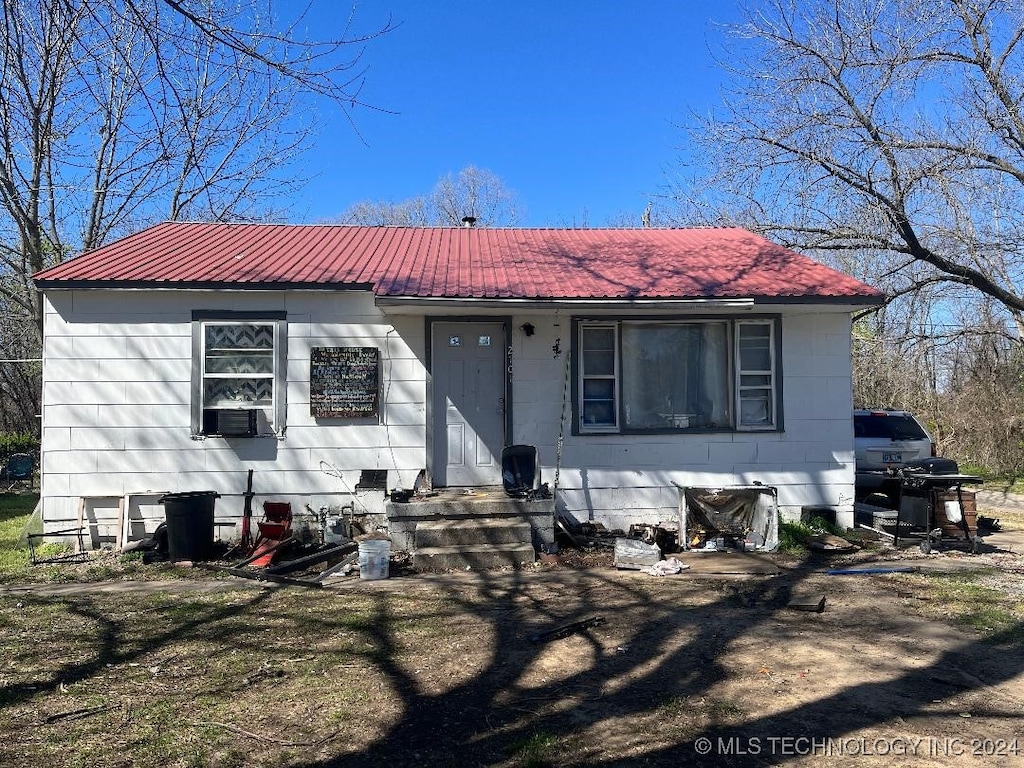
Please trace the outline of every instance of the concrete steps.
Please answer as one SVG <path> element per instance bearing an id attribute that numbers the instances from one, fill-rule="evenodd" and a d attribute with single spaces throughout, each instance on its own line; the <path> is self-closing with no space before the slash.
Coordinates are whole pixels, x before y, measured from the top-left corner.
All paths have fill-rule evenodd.
<path id="1" fill-rule="evenodd" d="M 501 486 L 466 489 L 438 489 L 429 496 L 414 498 L 408 502 L 388 501 L 385 506 L 389 533 L 395 549 L 415 553 L 417 549 L 457 546 L 532 544 L 535 551 L 554 542 L 554 499 L 531 499 L 510 498 Z M 424 564 L 440 561 L 421 558 Z M 523 551 L 505 557 L 522 557 Z M 468 562 L 455 568 L 474 567 Z"/>
<path id="2" fill-rule="evenodd" d="M 424 521 L 419 523 L 415 530 L 412 563 L 414 569 L 422 571 L 464 570 L 483 570 L 513 566 L 534 562 L 536 556 L 533 542 L 533 530 L 529 521 L 506 518 L 477 518 L 468 519 Z"/>
<path id="3" fill-rule="evenodd" d="M 493 544 L 463 545 L 417 548 L 413 553 L 413 569 L 420 571 L 470 570 L 478 571 L 520 566 L 534 562 L 536 555 L 532 544 Z"/>
<path id="4" fill-rule="evenodd" d="M 389 533 L 395 549 L 410 551 L 413 569 L 422 571 L 475 570 L 515 567 L 535 561 L 537 549 L 554 542 L 554 499 L 532 499 L 510 498 L 501 486 L 452 489 L 438 489 L 423 497 L 415 497 L 407 501 L 391 501 L 385 504 Z"/>
<path id="5" fill-rule="evenodd" d="M 493 545 L 518 544 L 531 544 L 532 534 L 530 524 L 523 520 L 478 518 L 454 521 L 441 521 L 423 522 L 418 525 L 415 532 L 415 540 L 416 548 L 457 546 L 486 544 Z"/>

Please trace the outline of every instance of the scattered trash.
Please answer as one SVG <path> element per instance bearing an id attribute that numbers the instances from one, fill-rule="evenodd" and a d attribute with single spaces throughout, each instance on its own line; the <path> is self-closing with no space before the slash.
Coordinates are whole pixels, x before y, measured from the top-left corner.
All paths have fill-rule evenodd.
<path id="1" fill-rule="evenodd" d="M 648 544 L 636 539 L 618 538 L 615 540 L 614 559 L 615 568 L 640 570 L 657 564 L 662 558 L 661 549 L 655 544 Z"/>
<path id="2" fill-rule="evenodd" d="M 803 611 L 814 612 L 823 612 L 826 598 L 824 594 L 817 594 L 819 595 L 799 596 L 794 597 L 787 605 L 787 608 Z"/>
<path id="3" fill-rule="evenodd" d="M 595 616 L 590 618 L 578 621 L 544 632 L 533 635 L 530 639 L 534 642 L 545 642 L 557 639 L 561 639 L 582 631 L 605 623 L 605 618 L 602 616 Z"/>
<path id="4" fill-rule="evenodd" d="M 696 546 L 691 550 L 699 553 L 716 552 L 729 552 L 725 537 L 718 537 L 716 538 L 709 539 L 701 546 Z"/>
<path id="5" fill-rule="evenodd" d="M 621 529 L 609 529 L 599 522 L 587 522 L 579 523 L 563 513 L 556 513 L 555 522 L 555 535 L 562 545 L 582 550 L 605 548 L 612 549 L 616 546 L 616 541 L 620 538 L 636 539 L 646 544 L 655 544 L 664 552 L 677 551 L 679 546 L 678 524 L 665 521 L 655 524 L 632 524 L 627 532 Z"/>
<path id="6" fill-rule="evenodd" d="M 588 543 L 585 538 L 574 533 L 572 523 L 560 514 L 556 514 L 555 521 L 556 535 L 560 536 L 572 546 L 578 549 L 584 548 Z"/>
<path id="7" fill-rule="evenodd" d="M 807 540 L 807 546 L 813 550 L 825 552 L 843 553 L 855 551 L 859 548 L 842 537 L 827 533 L 821 533 L 810 536 Z"/>
<path id="8" fill-rule="evenodd" d="M 315 588 L 323 587 L 324 580 L 340 573 L 349 574 L 353 569 L 353 564 L 358 556 L 357 545 L 354 541 L 341 544 L 329 544 L 318 547 L 315 551 L 300 555 L 289 560 L 285 560 L 261 567 L 252 566 L 253 561 L 267 552 L 260 552 L 232 566 L 198 563 L 196 565 L 203 568 L 227 573 L 236 577 L 288 585 Z M 319 573 L 304 577 L 297 577 L 285 575 L 305 570 L 317 564 L 327 567 Z M 290 537 L 280 544 L 292 541 Z"/>
<path id="9" fill-rule="evenodd" d="M 917 572 L 919 569 L 915 567 L 881 567 L 877 568 L 851 569 L 831 569 L 826 571 L 827 575 L 860 575 L 877 574 L 900 573 L 906 573 Z"/>
<path id="10" fill-rule="evenodd" d="M 655 576 L 673 575 L 690 568 L 690 564 L 685 564 L 675 557 L 671 557 L 658 562 L 646 569 L 641 569 L 645 572 Z"/>
<path id="11" fill-rule="evenodd" d="M 678 544 L 678 525 L 665 522 L 657 524 L 631 524 L 627 534 L 628 538 L 636 538 L 648 544 L 655 544 L 664 552 L 677 550 Z"/>
<path id="12" fill-rule="evenodd" d="M 559 546 L 556 541 L 549 544 L 542 544 L 540 548 L 539 557 L 539 562 L 547 564 L 556 564 L 560 562 L 560 558 L 559 554 L 560 550 Z"/>
<path id="13" fill-rule="evenodd" d="M 997 519 L 982 515 L 978 515 L 976 520 L 978 528 L 982 528 L 992 532 L 997 532 L 1002 530 L 999 518 Z"/>

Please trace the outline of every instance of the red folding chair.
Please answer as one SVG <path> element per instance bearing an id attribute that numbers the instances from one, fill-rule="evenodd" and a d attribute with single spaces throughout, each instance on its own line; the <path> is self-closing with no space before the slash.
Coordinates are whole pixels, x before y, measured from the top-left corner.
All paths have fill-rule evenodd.
<path id="1" fill-rule="evenodd" d="M 256 524 L 259 531 L 254 547 L 253 554 L 257 557 L 250 563 L 257 567 L 265 567 L 270 565 L 279 550 L 278 546 L 283 541 L 291 536 L 292 515 L 290 502 L 268 502 L 263 503 L 264 513 L 264 518 Z"/>

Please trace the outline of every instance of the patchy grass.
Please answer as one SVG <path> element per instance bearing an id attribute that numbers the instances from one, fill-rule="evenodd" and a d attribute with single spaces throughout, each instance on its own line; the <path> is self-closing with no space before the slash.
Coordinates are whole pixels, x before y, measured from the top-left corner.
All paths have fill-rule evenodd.
<path id="1" fill-rule="evenodd" d="M 993 596 L 970 577 L 913 576 L 913 588 L 893 580 L 831 581 L 817 573 L 835 599 L 821 615 L 784 610 L 789 589 L 800 585 L 800 573 L 742 582 L 750 600 L 737 601 L 735 580 L 649 578 L 609 569 L 571 574 L 456 574 L 431 578 L 407 577 L 309 590 L 225 580 L 198 588 L 184 583 L 64 592 L 45 588 L 0 592 L 0 765 L 111 768 L 129 766 L 284 768 L 463 766 L 629 765 L 685 763 L 698 736 L 726 732 L 764 733 L 767 722 L 780 734 L 845 733 L 850 712 L 879 712 L 878 728 L 895 707 L 920 700 L 927 707 L 939 697 L 923 664 L 950 665 L 949 645 L 927 650 L 932 633 L 902 639 L 878 626 L 929 626 L 918 618 L 926 610 L 942 621 L 985 625 L 985 639 L 1006 626 L 978 608 Z M 1004 728 L 1010 714 L 992 707 L 1020 699 L 1010 688 L 1020 669 L 1016 657 L 967 632 L 945 631 L 963 639 L 954 659 L 992 652 L 984 667 L 991 686 L 1003 686 L 1003 699 L 982 690 L 972 727 Z M 972 709 L 960 700 L 906 719 L 912 733 L 955 735 L 946 712 Z M 538 631 L 597 611 L 608 617 L 599 627 L 546 644 L 532 640 Z M 927 596 L 928 600 L 893 601 L 894 586 Z M 863 659 L 884 659 L 885 677 L 864 668 Z M 893 651 L 905 639 L 914 655 Z M 885 760 L 863 763 L 869 768 L 886 768 Z"/>
<path id="2" fill-rule="evenodd" d="M 1024 642 L 1022 597 L 989 586 L 990 572 L 926 573 L 837 582 L 807 569 L 742 581 L 744 600 L 738 600 L 734 579 L 649 578 L 608 568 L 574 573 L 407 577 L 314 591 L 257 584 L 104 552 L 79 565 L 16 566 L 33 591 L 0 591 L 0 764 L 110 768 L 149 764 L 177 768 L 327 768 L 331 766 L 559 766 L 674 764 L 694 755 L 693 740 L 703 734 L 769 732 L 782 735 L 844 733 L 851 711 L 882 713 L 869 726 L 885 727 L 886 713 L 911 707 L 906 727 L 916 734 L 960 737 L 945 712 L 975 710 L 971 726 L 1000 734 L 1020 707 L 1019 652 Z M 936 663 L 936 675 L 961 661 L 984 657 L 985 688 L 969 706 L 962 687 L 932 713 L 929 706 L 942 697 L 923 664 Z M 58 593 L 33 583 L 101 579 L 140 581 L 184 576 L 211 584 L 148 585 L 148 591 Z M 784 610 L 787 595 L 805 579 L 829 591 L 829 608 L 820 615 Z M 595 613 L 608 617 L 600 627 L 550 643 L 534 642 L 535 632 Z M 915 627 L 933 629 L 921 617 L 959 627 L 940 632 L 963 641 L 929 652 L 930 631 L 902 638 Z M 18 524 L 0 529 L 0 551 L 14 551 L 20 531 Z M 794 530 L 801 537 L 822 530 L 813 523 Z M 0 515 L 0 525 L 29 512 Z M 862 764 L 886 768 L 889 757 Z"/>
<path id="3" fill-rule="evenodd" d="M 24 531 L 38 500 L 38 494 L 28 494 L 0 493 L 0 581 L 8 581 L 23 575 L 28 568 L 30 560 L 28 548 L 20 545 Z"/>
<path id="4" fill-rule="evenodd" d="M 826 533 L 847 538 L 849 534 L 821 517 L 813 517 L 807 522 L 799 521 L 779 522 L 779 549 L 783 552 L 790 554 L 801 554 L 808 552 L 808 541 L 812 536 L 822 533 Z"/>
<path id="5" fill-rule="evenodd" d="M 65 756 L 77 753 L 84 765 L 154 764 L 191 766 L 224 765 L 272 765 L 273 759 L 254 758 L 247 747 L 315 742 L 328 735 L 345 742 L 353 728 L 370 738 L 379 731 L 350 716 L 388 684 L 385 676 L 372 671 L 372 657 L 379 647 L 374 637 L 386 624 L 372 599 L 342 599 L 335 595 L 248 590 L 209 595 L 99 595 L 74 598 L 0 597 L 0 658 L 6 659 L 0 673 L 0 705 L 8 717 L 0 753 L 0 764 L 26 764 L 74 765 Z M 382 702 L 370 718 L 394 716 L 394 710 Z M 12 734 L 18 723 L 38 722 L 39 727 Z"/>
<path id="6" fill-rule="evenodd" d="M 517 768 L 544 768 L 557 765 L 557 758 L 559 751 L 559 738 L 542 732 L 532 736 L 522 744 L 516 745 L 513 764 Z"/>
<path id="7" fill-rule="evenodd" d="M 689 697 L 673 696 L 662 701 L 658 706 L 658 713 L 665 718 L 672 719 L 703 720 L 703 724 L 722 725 L 733 721 L 743 715 L 744 711 L 742 707 L 733 702 L 712 698 L 693 699 Z"/>
<path id="8" fill-rule="evenodd" d="M 799 521 L 784 521 L 779 523 L 779 551 L 790 554 L 802 554 L 806 552 L 808 539 L 814 533 L 807 524 Z"/>
<path id="9" fill-rule="evenodd" d="M 43 561 L 32 566 L 26 536 L 30 526 L 36 524 L 31 517 L 39 499 L 38 494 L 0 494 L 0 584 L 25 583 L 70 583 L 108 581 L 182 579 L 212 579 L 211 575 L 194 569 L 175 566 L 169 563 L 143 564 L 141 554 L 136 552 L 120 554 L 107 549 L 90 552 L 80 557 L 63 559 L 72 553 L 69 547 L 56 543 L 43 543 L 36 546 L 37 557 Z"/>
<path id="10" fill-rule="evenodd" d="M 988 634 L 1004 633 L 1004 639 L 1014 644 L 1024 643 L 1024 630 L 1019 619 L 1024 613 L 1024 601 L 1008 592 L 979 583 L 991 575 L 990 569 L 956 571 L 952 573 L 925 573 L 901 576 L 898 580 L 914 586 L 924 592 L 919 598 L 924 600 L 925 613 Z"/>
<path id="11" fill-rule="evenodd" d="M 0 594 L 0 676 L 0 765 L 113 766 L 150 764 L 165 766 L 297 766 L 361 755 L 373 765 L 374 744 L 407 737 L 422 749 L 422 764 L 466 765 L 464 753 L 453 753 L 435 763 L 431 743 L 449 716 L 461 731 L 469 721 L 486 733 L 485 716 L 499 722 L 505 715 L 475 709 L 472 700 L 479 695 L 476 676 L 491 663 L 495 643 L 487 601 L 453 600 L 450 595 L 348 594 L 329 591 L 236 587 L 230 581 L 217 593 L 87 593 L 49 598 L 41 594 Z M 529 727 L 515 727 L 484 763 L 517 766 L 555 765 L 563 739 L 543 731 L 543 720 L 532 720 Z M 522 671 L 517 664 L 507 669 L 510 676 Z M 516 626 L 498 617 L 507 630 Z"/>

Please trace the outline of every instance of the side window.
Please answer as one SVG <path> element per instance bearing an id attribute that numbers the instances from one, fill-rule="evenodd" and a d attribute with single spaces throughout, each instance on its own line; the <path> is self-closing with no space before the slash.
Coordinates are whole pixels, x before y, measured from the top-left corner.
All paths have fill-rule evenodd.
<path id="1" fill-rule="evenodd" d="M 239 313 L 207 313 L 195 312 L 193 319 L 193 433 L 205 435 L 248 436 L 284 432 L 285 396 L 286 327 L 283 316 L 250 316 Z"/>
<path id="2" fill-rule="evenodd" d="M 617 371 L 618 367 L 616 335 L 616 328 L 612 325 L 584 325 L 580 330 L 581 367 L 580 372 L 580 430 L 609 432 L 617 427 L 618 396 L 617 389 Z"/>
<path id="3" fill-rule="evenodd" d="M 736 385 L 738 422 L 737 429 L 770 429 L 776 426 L 776 384 L 774 342 L 774 325 L 769 322 L 741 322 L 737 324 L 736 343 Z"/>
<path id="4" fill-rule="evenodd" d="M 274 392 L 274 324 L 205 322 L 203 326 L 203 409 L 272 408 Z"/>

